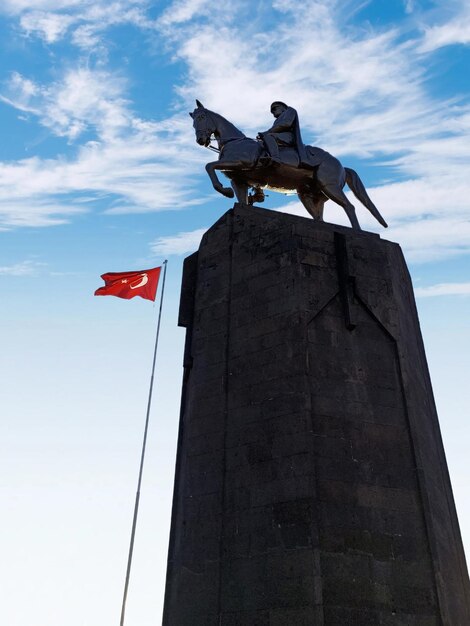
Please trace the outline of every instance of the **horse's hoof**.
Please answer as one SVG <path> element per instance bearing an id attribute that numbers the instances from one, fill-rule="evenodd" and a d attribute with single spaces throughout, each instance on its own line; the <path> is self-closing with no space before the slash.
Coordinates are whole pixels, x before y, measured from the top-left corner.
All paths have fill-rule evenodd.
<path id="1" fill-rule="evenodd" d="M 234 197 L 234 192 L 232 188 L 226 187 L 221 186 L 223 185 L 217 185 L 219 186 L 214 186 L 214 189 L 218 192 L 225 196 L 225 197 L 232 198 Z"/>

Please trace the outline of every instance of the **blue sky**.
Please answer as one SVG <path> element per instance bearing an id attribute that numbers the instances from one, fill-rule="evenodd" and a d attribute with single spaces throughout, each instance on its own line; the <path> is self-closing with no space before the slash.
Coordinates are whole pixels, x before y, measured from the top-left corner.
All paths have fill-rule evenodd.
<path id="1" fill-rule="evenodd" d="M 214 192 L 203 168 L 213 155 L 196 144 L 189 114 L 197 97 L 209 108 L 223 114 L 251 137 L 271 124 L 269 105 L 274 100 L 286 101 L 298 110 L 304 141 L 328 150 L 359 172 L 390 228 L 386 232 L 357 204 L 361 226 L 402 245 L 412 274 L 464 541 L 470 546 L 470 507 L 467 496 L 470 392 L 470 173 L 470 6 L 466 0 L 302 0 L 178 0 L 169 3 L 138 0 L 3 0 L 0 9 L 0 170 L 1 396 L 0 449 L 2 508 L 0 583 L 5 592 L 0 619 L 7 626 L 100 626 L 118 623 L 157 310 L 149 301 L 92 298 L 102 272 L 148 268 L 169 259 L 167 288 L 149 445 L 128 610 L 127 626 L 158 624 L 162 605 L 179 404 L 183 331 L 176 326 L 182 259 L 197 248 L 202 232 L 233 204 Z M 308 216 L 294 198 L 271 193 L 263 206 Z M 324 219 L 346 225 L 342 211 L 328 201 Z"/>

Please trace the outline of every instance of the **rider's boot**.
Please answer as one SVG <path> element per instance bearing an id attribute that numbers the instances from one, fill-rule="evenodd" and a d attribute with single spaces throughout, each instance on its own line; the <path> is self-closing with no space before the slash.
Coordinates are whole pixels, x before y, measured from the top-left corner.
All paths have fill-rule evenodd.
<path id="1" fill-rule="evenodd" d="M 263 141 L 267 152 L 267 156 L 266 165 L 281 164 L 281 160 L 279 154 L 279 148 L 275 137 L 268 133 L 263 135 Z"/>
<path id="2" fill-rule="evenodd" d="M 261 156 L 258 160 L 258 164 L 264 167 L 269 166 L 275 164 L 282 164 L 281 160 L 277 157 L 276 157 L 269 155 L 263 155 L 265 156 Z"/>

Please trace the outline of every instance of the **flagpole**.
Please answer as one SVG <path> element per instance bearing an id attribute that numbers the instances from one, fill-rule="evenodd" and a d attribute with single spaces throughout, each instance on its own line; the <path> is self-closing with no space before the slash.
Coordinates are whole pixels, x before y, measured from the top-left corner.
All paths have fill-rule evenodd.
<path id="1" fill-rule="evenodd" d="M 147 437 L 153 389 L 155 367 L 160 327 L 167 266 L 167 259 L 163 263 L 164 269 L 157 325 L 150 382 L 147 407 L 142 449 L 134 510 L 132 527 L 127 566 L 125 583 L 121 611 L 120 626 L 124 626 L 125 611 L 131 568 L 136 528 L 140 497 L 140 491 L 142 479 Z"/>

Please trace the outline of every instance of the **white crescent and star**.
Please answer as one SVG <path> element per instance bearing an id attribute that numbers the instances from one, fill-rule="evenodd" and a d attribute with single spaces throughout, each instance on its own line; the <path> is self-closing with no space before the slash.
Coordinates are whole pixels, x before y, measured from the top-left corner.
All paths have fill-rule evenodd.
<path id="1" fill-rule="evenodd" d="M 147 273 L 143 273 L 129 284 L 130 289 L 136 289 L 141 287 L 147 284 L 148 282 L 148 277 Z"/>

